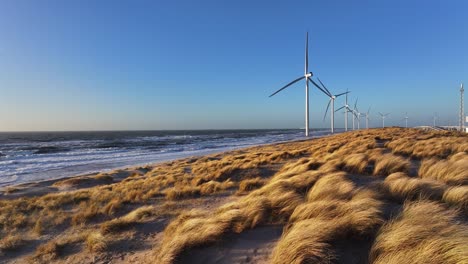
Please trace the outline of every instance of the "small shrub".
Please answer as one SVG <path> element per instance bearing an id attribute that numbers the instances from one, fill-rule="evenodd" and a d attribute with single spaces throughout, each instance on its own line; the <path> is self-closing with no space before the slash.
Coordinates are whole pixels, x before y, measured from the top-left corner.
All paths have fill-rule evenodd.
<path id="1" fill-rule="evenodd" d="M 166 199 L 171 200 L 183 199 L 187 198 L 191 198 L 199 196 L 201 192 L 199 187 L 194 187 L 187 186 L 183 187 L 173 187 L 166 191 Z"/>
<path id="2" fill-rule="evenodd" d="M 93 232 L 88 235 L 86 239 L 86 246 L 89 251 L 94 252 L 102 252 L 106 250 L 108 246 L 108 243 L 106 239 L 101 233 L 97 232 Z"/>
<path id="3" fill-rule="evenodd" d="M 58 243 L 57 241 L 50 241 L 46 243 L 38 246 L 33 256 L 34 259 L 47 263 L 52 261 L 58 258 L 61 254 L 62 248 L 63 250 L 63 245 Z"/>
<path id="4" fill-rule="evenodd" d="M 409 173 L 410 163 L 408 160 L 398 156 L 396 156 L 392 154 L 385 154 L 376 159 L 374 170 L 374 175 L 389 175 L 396 172 L 404 172 Z"/>
<path id="5" fill-rule="evenodd" d="M 262 179 L 258 177 L 253 179 L 248 179 L 244 180 L 239 183 L 239 193 L 249 192 L 253 190 L 257 189 L 261 187 L 265 184 L 265 180 Z"/>
<path id="6" fill-rule="evenodd" d="M 15 250 L 22 246 L 25 242 L 22 236 L 18 235 L 9 234 L 1 240 L 0 241 L 0 249 L 3 251 L 10 251 Z"/>

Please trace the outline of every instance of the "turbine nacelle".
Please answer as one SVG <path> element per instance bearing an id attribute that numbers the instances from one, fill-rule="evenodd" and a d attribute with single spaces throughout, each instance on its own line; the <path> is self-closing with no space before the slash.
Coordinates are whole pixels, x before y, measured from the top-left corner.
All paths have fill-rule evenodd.
<path id="1" fill-rule="evenodd" d="M 314 73 L 310 72 L 304 75 L 306 76 L 304 77 L 309 78 L 313 76 L 313 74 Z"/>

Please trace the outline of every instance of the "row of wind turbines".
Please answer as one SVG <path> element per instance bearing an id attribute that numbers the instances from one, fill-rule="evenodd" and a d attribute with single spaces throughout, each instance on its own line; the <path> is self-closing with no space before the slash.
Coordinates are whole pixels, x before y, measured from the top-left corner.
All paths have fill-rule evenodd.
<path id="1" fill-rule="evenodd" d="M 331 104 L 330 120 L 331 133 L 334 133 L 334 113 L 344 109 L 344 113 L 345 131 L 348 131 L 348 113 L 352 113 L 352 129 L 355 131 L 357 123 L 357 129 L 360 129 L 361 117 L 365 117 L 366 123 L 366 129 L 369 129 L 370 107 L 366 113 L 359 112 L 357 105 L 357 99 L 356 99 L 353 110 L 348 104 L 348 94 L 352 92 L 347 90 L 348 91 L 337 94 L 332 94 L 318 77 L 318 83 L 312 79 L 313 73 L 309 71 L 308 64 L 308 31 L 306 34 L 305 57 L 305 66 L 304 75 L 292 81 L 273 93 L 268 97 L 271 97 L 277 94 L 283 90 L 300 81 L 305 79 L 305 98 L 306 96 L 305 105 L 305 135 L 309 137 L 309 82 L 329 98 L 328 104 L 325 112 L 324 119 L 325 119 Z M 339 97 L 345 95 L 345 104 L 336 110 L 335 109 L 335 100 Z M 389 116 L 390 112 L 384 114 L 379 112 L 379 114 L 382 119 L 382 127 L 385 127 L 385 119 Z M 406 113 L 405 118 L 407 126 L 408 117 Z"/>

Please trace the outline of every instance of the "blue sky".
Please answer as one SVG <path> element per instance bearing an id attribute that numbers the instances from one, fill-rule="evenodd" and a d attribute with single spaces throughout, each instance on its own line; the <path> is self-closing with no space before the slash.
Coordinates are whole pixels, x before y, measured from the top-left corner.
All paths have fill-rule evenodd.
<path id="1" fill-rule="evenodd" d="M 299 83 L 272 98 L 267 96 L 303 73 L 305 32 L 309 30 L 309 68 L 335 93 L 351 89 L 350 102 L 358 96 L 360 111 L 372 106 L 371 126 L 380 126 L 377 111 L 392 113 L 386 124 L 401 125 L 404 113 L 409 112 L 411 125 L 430 124 L 434 112 L 438 112 L 441 124 L 455 124 L 457 120 L 460 82 L 468 82 L 468 1 L 230 1 L 59 1 L 8 0 L 0 2 L 0 131 L 40 130 L 176 129 L 239 128 L 298 128 L 304 126 L 304 83 Z M 316 90 L 311 90 L 311 127 L 329 127 L 329 121 L 322 121 L 328 99 Z M 335 126 L 342 126 L 343 120 L 340 114 Z"/>

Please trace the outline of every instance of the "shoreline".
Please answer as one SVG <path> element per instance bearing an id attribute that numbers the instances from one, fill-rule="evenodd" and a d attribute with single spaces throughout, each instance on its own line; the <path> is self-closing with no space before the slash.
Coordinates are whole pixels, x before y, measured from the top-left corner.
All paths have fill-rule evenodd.
<path id="1" fill-rule="evenodd" d="M 6 173 L 0 185 L 0 189 L 8 187 L 31 183 L 68 178 L 87 175 L 140 166 L 152 165 L 189 157 L 196 157 L 239 149 L 285 142 L 293 142 L 299 140 L 303 140 L 308 139 L 303 136 L 287 139 L 281 139 L 277 141 L 269 142 L 250 142 L 253 144 L 246 144 L 241 140 L 238 145 L 229 145 L 211 149 L 190 149 L 174 152 L 150 153 L 143 155 L 121 159 L 114 160 L 110 159 L 97 160 L 95 161 L 91 160 L 85 164 L 65 164 L 64 168 L 59 166 L 50 168 L 38 166 L 31 169 L 27 169 L 23 172 L 19 171 L 15 174 Z M 329 131 L 323 130 L 318 130 L 309 138 L 317 138 L 330 135 Z M 339 134 L 345 131 L 338 131 Z M 59 155 L 57 158 L 61 159 Z M 11 160 L 15 163 L 15 160 Z M 27 166 L 28 164 L 22 165 Z"/>
<path id="2" fill-rule="evenodd" d="M 271 143 L 260 144 L 247 146 L 243 146 L 238 148 L 218 149 L 196 154 L 194 155 L 181 156 L 174 158 L 151 162 L 120 166 L 113 168 L 91 171 L 79 174 L 75 174 L 68 176 L 39 180 L 3 185 L 0 184 L 0 200 L 5 199 L 14 199 L 25 194 L 13 195 L 16 191 L 12 193 L 8 193 L 8 189 L 25 188 L 41 188 L 53 186 L 55 183 L 67 180 L 83 178 L 94 177 L 101 175 L 115 175 L 124 172 L 132 172 L 147 167 L 153 167 L 167 163 L 185 160 L 185 159 L 200 158 L 213 155 L 228 155 L 232 152 L 237 151 L 245 151 L 249 149 L 254 148 L 277 145 L 288 143 L 294 143 L 312 140 L 329 136 L 334 134 L 323 134 L 319 136 L 312 136 L 309 138 L 305 138 L 282 141 Z M 35 194 L 31 196 L 44 194 L 45 191 L 40 190 L 32 192 Z M 47 190 L 47 192 L 52 192 L 61 191 L 58 187 L 57 190 Z M 126 178 L 124 177 L 113 183 L 117 183 Z M 334 133 L 339 134 L 344 133 L 344 130 L 343 132 Z"/>

